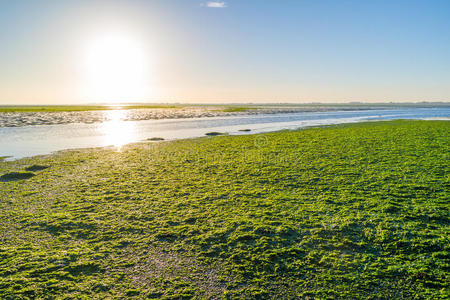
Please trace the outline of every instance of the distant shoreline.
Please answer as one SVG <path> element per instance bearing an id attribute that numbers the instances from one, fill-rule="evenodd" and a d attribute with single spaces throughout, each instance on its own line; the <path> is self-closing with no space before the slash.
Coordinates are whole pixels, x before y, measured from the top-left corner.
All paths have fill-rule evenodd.
<path id="1" fill-rule="evenodd" d="M 202 118 L 226 116 L 285 113 L 308 112 L 345 111 L 371 110 L 376 108 L 326 107 L 259 107 L 212 107 L 208 106 L 200 107 L 191 107 L 151 108 L 144 108 L 99 110 L 49 111 L 13 111 L 0 113 L 0 127 L 18 127 L 40 125 L 58 125 L 76 123 L 82 123 L 87 124 L 107 122 L 112 120 L 129 121 L 155 120 L 166 119 Z"/>
<path id="2" fill-rule="evenodd" d="M 201 108 L 228 111 L 247 111 L 256 109 L 273 108 L 325 108 L 333 109 L 340 108 L 346 108 L 350 109 L 361 108 L 373 108 L 414 107 L 420 108 L 437 107 L 450 107 L 450 102 L 414 102 L 396 103 L 392 102 L 388 103 L 376 103 L 351 102 L 347 103 L 241 103 L 219 103 L 215 104 L 211 103 L 191 103 L 187 104 L 177 103 L 165 103 L 143 104 L 132 103 L 116 104 L 97 104 L 75 105 L 23 105 L 9 104 L 0 105 L 0 113 L 11 112 L 70 112 L 116 110 L 143 109 L 169 109 L 192 108 Z"/>
<path id="3" fill-rule="evenodd" d="M 292 104 L 266 105 L 138 105 L 116 106 L 0 106 L 0 127 L 16 127 L 40 125 L 56 125 L 76 123 L 83 123 L 87 124 L 104 122 L 112 120 L 131 121 L 188 118 L 201 118 L 225 116 L 267 114 L 309 112 L 350 111 L 401 108 L 409 107 L 416 108 L 440 108 L 450 106 L 450 104 L 429 104 L 335 104 L 331 105 L 321 104 L 304 104 L 290 105 Z"/>

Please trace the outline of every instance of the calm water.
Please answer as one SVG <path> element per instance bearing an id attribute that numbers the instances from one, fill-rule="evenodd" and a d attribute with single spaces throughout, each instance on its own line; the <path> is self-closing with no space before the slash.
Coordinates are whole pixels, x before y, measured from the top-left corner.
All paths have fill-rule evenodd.
<path id="1" fill-rule="evenodd" d="M 13 159 L 51 153 L 55 151 L 67 149 L 109 146 L 114 146 L 118 148 L 126 144 L 140 141 L 154 137 L 161 137 L 168 140 L 174 139 L 200 137 L 211 131 L 225 132 L 232 135 L 266 132 L 284 129 L 294 129 L 312 126 L 376 120 L 409 119 L 450 119 L 450 107 L 442 108 L 414 108 L 379 110 L 328 112 L 301 112 L 297 113 L 237 116 L 202 118 L 131 121 L 121 121 L 124 111 L 109 111 L 111 121 L 101 123 L 87 124 L 41 125 L 37 126 L 7 127 L 0 128 L 0 156 L 9 156 Z M 251 132 L 241 132 L 240 129 L 251 129 Z"/>

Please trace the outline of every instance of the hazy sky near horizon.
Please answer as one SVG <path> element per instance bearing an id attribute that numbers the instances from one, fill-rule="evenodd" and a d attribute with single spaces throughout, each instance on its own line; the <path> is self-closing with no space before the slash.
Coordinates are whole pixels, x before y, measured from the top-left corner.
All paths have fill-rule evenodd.
<path id="1" fill-rule="evenodd" d="M 450 0 L 374 0 L 370 1 L 306 0 L 240 0 L 218 1 L 176 0 L 64 0 L 30 0 L 0 1 L 0 104 L 63 104 L 101 102 L 333 102 L 356 101 L 384 102 L 389 101 L 450 101 Z"/>

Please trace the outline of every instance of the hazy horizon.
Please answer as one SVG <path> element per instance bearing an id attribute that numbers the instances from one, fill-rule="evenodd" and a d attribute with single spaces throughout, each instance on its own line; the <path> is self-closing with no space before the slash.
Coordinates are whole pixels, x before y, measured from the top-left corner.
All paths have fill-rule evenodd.
<path id="1" fill-rule="evenodd" d="M 210 1 L 192 0 L 152 1 L 134 0 L 130 1 L 112 0 L 79 1 L 23 0 L 0 3 L 0 44 L 0 105 L 66 105 L 127 102 L 132 103 L 169 103 L 206 104 L 249 103 L 324 104 L 358 102 L 365 103 L 450 102 L 450 2 L 446 1 L 296 1 Z"/>
<path id="2" fill-rule="evenodd" d="M 347 104 L 350 105 L 355 104 L 368 105 L 372 104 L 377 105 L 387 104 L 386 105 L 392 104 L 393 105 L 398 104 L 402 105 L 407 104 L 450 104 L 450 100 L 445 100 L 441 101 L 437 100 L 429 101 L 425 100 L 409 101 L 406 100 L 402 101 L 326 101 L 308 101 L 300 102 L 295 100 L 282 102 L 282 101 L 245 101 L 202 101 L 203 102 L 186 100 L 182 101 L 158 101 L 144 101 L 136 102 L 132 101 L 128 102 L 82 102 L 32 102 L 28 103 L 22 102 L 0 102 L 0 106 L 52 106 L 56 105 L 69 106 L 80 106 L 99 105 L 103 106 L 112 105 L 156 105 L 178 105 L 176 104 L 183 105 L 323 105 L 343 105 Z"/>

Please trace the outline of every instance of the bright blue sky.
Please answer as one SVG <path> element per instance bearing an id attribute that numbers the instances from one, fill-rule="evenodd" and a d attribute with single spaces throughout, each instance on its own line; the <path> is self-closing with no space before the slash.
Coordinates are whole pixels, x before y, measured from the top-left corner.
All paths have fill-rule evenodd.
<path id="1" fill-rule="evenodd" d="M 216 1 L 222 8 L 208 7 L 208 1 L 182 0 L 103 1 L 87 0 L 61 0 L 0 1 L 0 104 L 31 103 L 76 103 L 100 101 L 207 102 L 276 102 L 409 101 L 450 101 L 450 1 L 394 1 L 244 0 Z M 84 93 L 87 73 L 98 66 L 85 67 L 84 56 L 88 46 L 106 35 L 118 32 L 143 52 L 145 57 L 141 64 L 134 59 L 129 64 L 138 63 L 146 69 L 137 80 L 146 87 L 138 94 L 134 93 L 137 85 L 130 84 L 117 88 L 117 80 L 122 76 L 129 81 L 137 76 L 131 68 L 121 69 L 114 62 L 123 59 L 123 64 L 128 64 L 127 51 L 118 53 L 107 51 L 105 61 L 109 58 L 113 61 L 105 74 L 115 69 L 119 74 L 111 82 L 92 79 L 89 86 L 102 85 L 94 94 Z M 121 99 L 109 99 L 116 90 Z M 102 91 L 109 83 L 112 93 Z"/>

